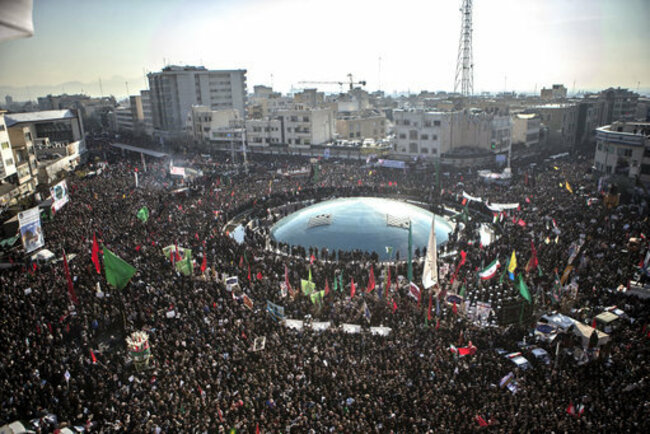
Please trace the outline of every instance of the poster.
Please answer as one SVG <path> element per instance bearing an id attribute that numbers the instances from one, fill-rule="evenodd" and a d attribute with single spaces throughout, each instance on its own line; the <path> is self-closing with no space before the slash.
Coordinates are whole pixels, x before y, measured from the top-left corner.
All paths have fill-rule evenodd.
<path id="1" fill-rule="evenodd" d="M 52 205 L 52 210 L 57 213 L 69 200 L 66 180 L 62 180 L 49 189 L 50 191 L 53 202 Z"/>
<path id="2" fill-rule="evenodd" d="M 44 246 L 44 236 L 42 230 L 40 216 L 40 211 L 38 207 L 35 207 L 28 210 L 18 213 L 20 233 L 24 248 L 26 253 L 29 253 L 43 246 Z"/>

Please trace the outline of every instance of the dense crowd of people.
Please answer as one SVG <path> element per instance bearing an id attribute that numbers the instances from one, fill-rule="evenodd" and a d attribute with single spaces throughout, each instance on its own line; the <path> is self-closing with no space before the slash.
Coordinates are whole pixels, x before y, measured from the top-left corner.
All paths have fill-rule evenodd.
<path id="1" fill-rule="evenodd" d="M 600 198 L 596 180 L 589 173 L 590 160 L 577 156 L 518 167 L 508 185 L 486 184 L 477 174 L 364 167 L 364 162 L 320 161 L 319 179 L 284 177 L 277 172 L 308 166 L 306 158 L 252 155 L 248 172 L 227 162 L 227 156 L 190 160 L 186 165 L 203 169 L 200 177 L 183 182 L 169 175 L 167 162 L 148 161 L 146 172 L 139 157 L 130 159 L 106 149 L 100 152 L 109 165 L 98 177 L 68 177 L 70 201 L 44 227 L 46 247 L 59 256 L 77 254 L 69 263 L 78 303 L 71 302 L 61 262 L 35 266 L 22 262 L 22 252 L 12 252 L 14 267 L 0 273 L 1 347 L 0 423 L 57 415 L 57 423 L 41 424 L 43 432 L 66 426 L 80 426 L 91 432 L 256 432 L 385 432 L 406 433 L 487 431 L 496 432 L 648 432 L 650 409 L 642 391 L 648 378 L 648 301 L 617 290 L 638 273 L 650 232 L 646 202 L 637 198 L 610 210 L 589 198 Z M 519 293 L 514 280 L 494 278 L 486 284 L 477 279 L 477 271 L 498 257 L 503 265 L 515 250 L 533 299 L 534 314 L 507 327 L 476 325 L 443 301 L 429 322 L 427 291 L 419 304 L 395 280 L 407 274 L 407 262 L 383 263 L 370 252 L 340 252 L 337 259 L 307 245 L 288 253 L 268 239 L 268 226 L 278 218 L 268 211 L 287 203 L 347 196 L 407 197 L 431 204 L 433 211 L 451 206 L 462 210 L 463 191 L 493 203 L 520 203 L 503 218 L 487 210 L 484 204 L 470 201 L 465 228 L 451 234 L 444 251 L 465 253 L 466 262 L 460 268 L 458 254 L 438 260 L 457 272 L 453 286 L 449 275 L 440 280 L 443 292 L 458 292 L 461 284 L 474 299 L 492 285 L 516 299 Z M 580 309 L 571 315 L 591 325 L 592 316 L 615 304 L 632 318 L 611 334 L 611 342 L 598 359 L 579 366 L 572 356 L 548 347 L 554 363 L 522 372 L 494 349 L 516 350 L 516 341 L 531 339 L 536 316 L 554 310 Z M 90 262 L 94 233 L 99 242 L 138 270 L 122 292 L 110 287 Z M 130 360 L 123 339 L 136 329 L 149 332 L 153 356 L 148 369 L 138 371 Z M 572 300 L 553 299 L 556 280 L 567 264 L 571 243 L 584 239 L 569 280 L 579 287 Z M 266 311 L 267 300 L 284 307 L 286 318 L 332 321 L 332 329 L 321 332 L 286 328 Z M 168 244 L 191 248 L 197 263 L 193 277 L 178 273 L 161 251 Z M 225 232 L 226 224 L 245 210 L 248 218 L 268 223 L 248 231 L 241 245 Z M 320 304 L 300 294 L 300 281 L 310 274 L 317 289 L 330 288 Z M 494 221 L 499 238 L 487 247 L 479 243 L 478 223 Z M 513 370 L 520 386 L 516 394 L 499 387 L 499 380 Z M 478 349 L 475 354 L 459 358 L 448 349 L 470 342 Z M 536 249 L 540 268 L 525 274 L 525 263 L 531 255 L 531 241 Z M 363 324 L 362 333 L 348 334 L 333 330 L 342 323 Z M 240 289 L 228 292 L 223 277 L 237 275 Z M 369 334 L 366 326 L 390 326 L 388 336 Z M 295 295 L 282 296 L 285 269 Z M 378 282 L 374 290 L 366 292 L 371 267 Z M 145 205 L 151 213 L 145 224 L 135 215 Z M 414 260 L 414 279 L 421 279 L 423 260 Z M 263 349 L 253 352 L 253 343 L 258 336 L 267 338 Z M 568 405 L 585 406 L 582 414 L 568 414 Z M 343 273 L 344 288 L 333 289 L 335 277 Z M 630 237 L 641 240 L 641 249 L 629 249 Z M 241 300 L 244 293 L 254 302 L 251 310 Z M 357 294 L 350 300 L 351 280 L 357 284 Z M 391 266 L 391 287 L 387 292 L 385 278 Z M 208 269 L 202 274 L 199 269 L 205 255 Z M 133 172 L 138 168 L 139 186 L 135 188 Z"/>

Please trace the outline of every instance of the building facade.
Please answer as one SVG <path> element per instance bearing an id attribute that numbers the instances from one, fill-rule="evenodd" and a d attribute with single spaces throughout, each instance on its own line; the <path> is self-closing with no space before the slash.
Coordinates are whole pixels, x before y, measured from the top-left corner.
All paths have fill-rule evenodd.
<path id="1" fill-rule="evenodd" d="M 362 140 L 370 138 L 375 140 L 379 140 L 386 137 L 386 131 L 387 121 L 385 115 L 374 112 L 358 114 L 348 113 L 339 113 L 336 122 L 336 132 L 339 139 L 354 140 Z"/>
<path id="2" fill-rule="evenodd" d="M 600 92 L 599 96 L 604 102 L 604 108 L 601 119 L 600 125 L 608 125 L 616 121 L 634 121 L 636 117 L 637 104 L 639 95 L 627 89 L 617 88 L 610 88 Z"/>
<path id="3" fill-rule="evenodd" d="M 513 116 L 512 139 L 512 143 L 523 145 L 529 148 L 538 146 L 540 142 L 540 133 L 541 121 L 539 115 L 535 113 L 518 113 Z"/>
<path id="4" fill-rule="evenodd" d="M 197 105 L 205 106 L 212 110 L 237 109 L 242 118 L 245 118 L 246 97 L 246 70 L 208 70 L 204 67 L 184 66 L 167 66 L 160 72 L 148 74 L 153 125 L 154 129 L 162 134 L 167 133 L 181 133 L 185 128 L 185 122 L 192 106 Z"/>
<path id="5" fill-rule="evenodd" d="M 596 148 L 594 160 L 594 164 L 597 170 L 608 175 L 621 175 L 637 179 L 646 184 L 650 183 L 650 123 L 644 122 L 616 122 L 610 125 L 598 128 L 596 132 Z"/>
<path id="6" fill-rule="evenodd" d="M 546 100 L 565 99 L 567 96 L 567 89 L 564 85 L 560 84 L 553 84 L 550 89 L 542 88 L 540 95 L 542 99 Z"/>
<path id="7" fill-rule="evenodd" d="M 576 143 L 576 136 L 578 117 L 578 108 L 577 104 L 561 103 L 559 104 L 548 104 L 534 107 L 534 111 L 538 113 L 541 119 L 543 126 L 547 131 L 547 144 L 549 147 L 565 149 L 572 149 Z"/>

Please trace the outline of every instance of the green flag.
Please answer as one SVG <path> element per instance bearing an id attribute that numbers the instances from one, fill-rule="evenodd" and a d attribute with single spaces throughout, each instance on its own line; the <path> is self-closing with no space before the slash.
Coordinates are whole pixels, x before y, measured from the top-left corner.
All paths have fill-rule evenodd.
<path id="1" fill-rule="evenodd" d="M 408 262 L 407 277 L 409 281 L 410 282 L 414 281 L 413 276 L 412 253 L 412 227 L 411 222 L 409 222 L 408 243 Z"/>
<path id="2" fill-rule="evenodd" d="M 110 285 L 120 290 L 124 288 L 135 273 L 136 269 L 109 250 L 104 245 L 103 250 L 103 256 L 106 279 Z"/>
<path id="3" fill-rule="evenodd" d="M 313 304 L 321 304 L 324 296 L 324 290 L 320 290 L 322 291 L 314 291 L 310 296 L 311 300 Z"/>
<path id="4" fill-rule="evenodd" d="M 144 223 L 146 223 L 149 217 L 149 211 L 147 207 L 145 206 L 141 208 L 140 208 L 137 213 L 136 215 L 139 220 L 140 220 Z"/>
<path id="5" fill-rule="evenodd" d="M 308 281 L 311 282 L 313 281 L 312 276 L 311 266 L 309 266 L 309 272 Z"/>
<path id="6" fill-rule="evenodd" d="M 193 266 L 191 250 L 189 249 L 183 249 L 183 259 L 175 263 L 175 267 L 177 271 L 187 276 L 193 275 Z"/>
<path id="7" fill-rule="evenodd" d="M 301 279 L 301 289 L 304 295 L 308 296 L 312 294 L 314 292 L 315 288 L 315 283 L 311 282 L 307 280 Z"/>
<path id="8" fill-rule="evenodd" d="M 341 271 L 341 273 L 339 275 L 339 284 L 338 289 L 341 293 L 344 289 L 343 280 L 343 271 Z"/>
<path id="9" fill-rule="evenodd" d="M 464 283 L 459 294 L 460 297 L 464 297 L 464 296 L 466 292 L 466 286 Z"/>
<path id="10" fill-rule="evenodd" d="M 542 277 L 543 276 L 543 272 L 540 265 L 538 265 L 538 273 L 539 277 Z"/>
<path id="11" fill-rule="evenodd" d="M 333 291 L 336 292 L 338 287 L 338 282 L 336 276 L 335 276 L 333 280 Z"/>
<path id="12" fill-rule="evenodd" d="M 532 302 L 532 298 L 529 291 L 527 286 L 524 281 L 521 274 L 519 276 L 519 287 L 520 295 L 526 300 L 530 303 Z"/>

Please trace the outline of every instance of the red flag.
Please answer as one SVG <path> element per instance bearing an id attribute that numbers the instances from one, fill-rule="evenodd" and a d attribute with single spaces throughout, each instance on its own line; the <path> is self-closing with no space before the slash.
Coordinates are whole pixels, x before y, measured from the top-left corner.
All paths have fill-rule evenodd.
<path id="1" fill-rule="evenodd" d="M 240 268 L 243 267 L 243 263 L 244 259 L 243 256 L 240 256 L 239 266 Z"/>
<path id="2" fill-rule="evenodd" d="M 65 252 L 65 250 L 63 250 L 63 255 L 64 269 L 65 275 L 67 282 L 69 296 L 72 302 L 76 304 L 78 303 L 78 300 L 74 291 L 73 284 L 70 274 L 67 259 Z"/>
<path id="3" fill-rule="evenodd" d="M 178 244 L 176 241 L 175 246 L 175 260 L 176 262 L 181 261 L 182 258 L 180 257 L 179 252 Z"/>
<path id="4" fill-rule="evenodd" d="M 256 279 L 258 280 L 262 280 L 263 276 L 261 272 L 262 271 L 258 271 L 257 276 L 256 274 Z"/>
<path id="5" fill-rule="evenodd" d="M 259 422 L 258 424 L 257 422 L 256 427 L 256 434 L 260 434 Z"/>
<path id="6" fill-rule="evenodd" d="M 394 314 L 397 309 L 397 306 L 394 300 L 392 299 L 391 298 L 392 304 L 392 313 Z"/>
<path id="7" fill-rule="evenodd" d="M 352 300 L 355 294 L 356 290 L 354 283 L 353 278 L 351 278 L 351 289 L 350 296 L 351 300 Z"/>
<path id="8" fill-rule="evenodd" d="M 326 279 L 325 288 L 324 292 L 325 290 L 325 296 L 327 296 L 329 294 L 330 290 L 327 278 Z"/>
<path id="9" fill-rule="evenodd" d="M 460 260 L 450 281 L 453 284 L 461 267 L 465 264 L 466 260 L 466 252 L 461 250 L 460 254 L 461 256 L 461 260 Z"/>
<path id="10" fill-rule="evenodd" d="M 368 293 L 375 289 L 375 284 L 374 267 L 371 265 L 369 276 L 368 286 L 366 290 L 367 294 Z"/>
<path id="11" fill-rule="evenodd" d="M 596 318 L 593 318 L 591 327 L 595 329 L 597 328 Z"/>
<path id="12" fill-rule="evenodd" d="M 570 415 L 575 415 L 575 408 L 572 402 L 570 402 L 568 408 L 567 406 L 566 412 Z"/>
<path id="13" fill-rule="evenodd" d="M 476 416 L 476 421 L 478 422 L 479 426 L 483 427 L 487 427 L 488 425 L 488 423 L 479 415 Z"/>
<path id="14" fill-rule="evenodd" d="M 526 269 L 526 273 L 533 269 L 537 268 L 539 263 L 538 261 L 536 249 L 532 240 L 531 241 L 531 258 Z"/>
<path id="15" fill-rule="evenodd" d="M 252 279 L 251 273 L 250 264 L 246 264 L 248 265 L 248 279 L 250 283 Z"/>
<path id="16" fill-rule="evenodd" d="M 95 364 L 97 363 L 97 360 L 95 355 L 93 351 L 92 350 L 91 348 L 90 350 L 90 354 L 92 363 Z"/>
<path id="17" fill-rule="evenodd" d="M 204 252 L 200 269 L 201 273 L 205 272 L 205 271 L 207 267 L 207 252 L 204 248 Z"/>
<path id="18" fill-rule="evenodd" d="M 428 321 L 431 321 L 432 319 L 432 296 L 430 292 L 429 297 L 429 302 L 427 316 Z"/>
<path id="19" fill-rule="evenodd" d="M 101 270 L 98 253 L 99 253 L 99 248 L 96 237 L 95 233 L 93 233 L 93 239 L 92 254 L 91 258 L 92 262 L 93 263 L 98 274 L 101 274 Z"/>
<path id="20" fill-rule="evenodd" d="M 462 203 L 462 204 L 464 207 L 467 203 L 467 198 L 463 198 Z"/>
<path id="21" fill-rule="evenodd" d="M 315 257 L 312 253 L 310 256 L 310 265 L 312 265 L 313 264 L 315 260 Z"/>
<path id="22" fill-rule="evenodd" d="M 454 299 L 452 310 L 454 314 L 457 314 L 458 313 L 456 301 Z"/>
<path id="23" fill-rule="evenodd" d="M 141 245 L 138 244 L 135 248 L 136 251 L 139 252 L 141 248 Z"/>
<path id="24" fill-rule="evenodd" d="M 221 412 L 220 408 L 217 408 L 218 415 L 221 423 L 223 423 L 224 422 L 222 410 Z"/>
<path id="25" fill-rule="evenodd" d="M 435 329 L 438 330 L 440 325 L 440 321 L 438 317 L 437 319 Z"/>

